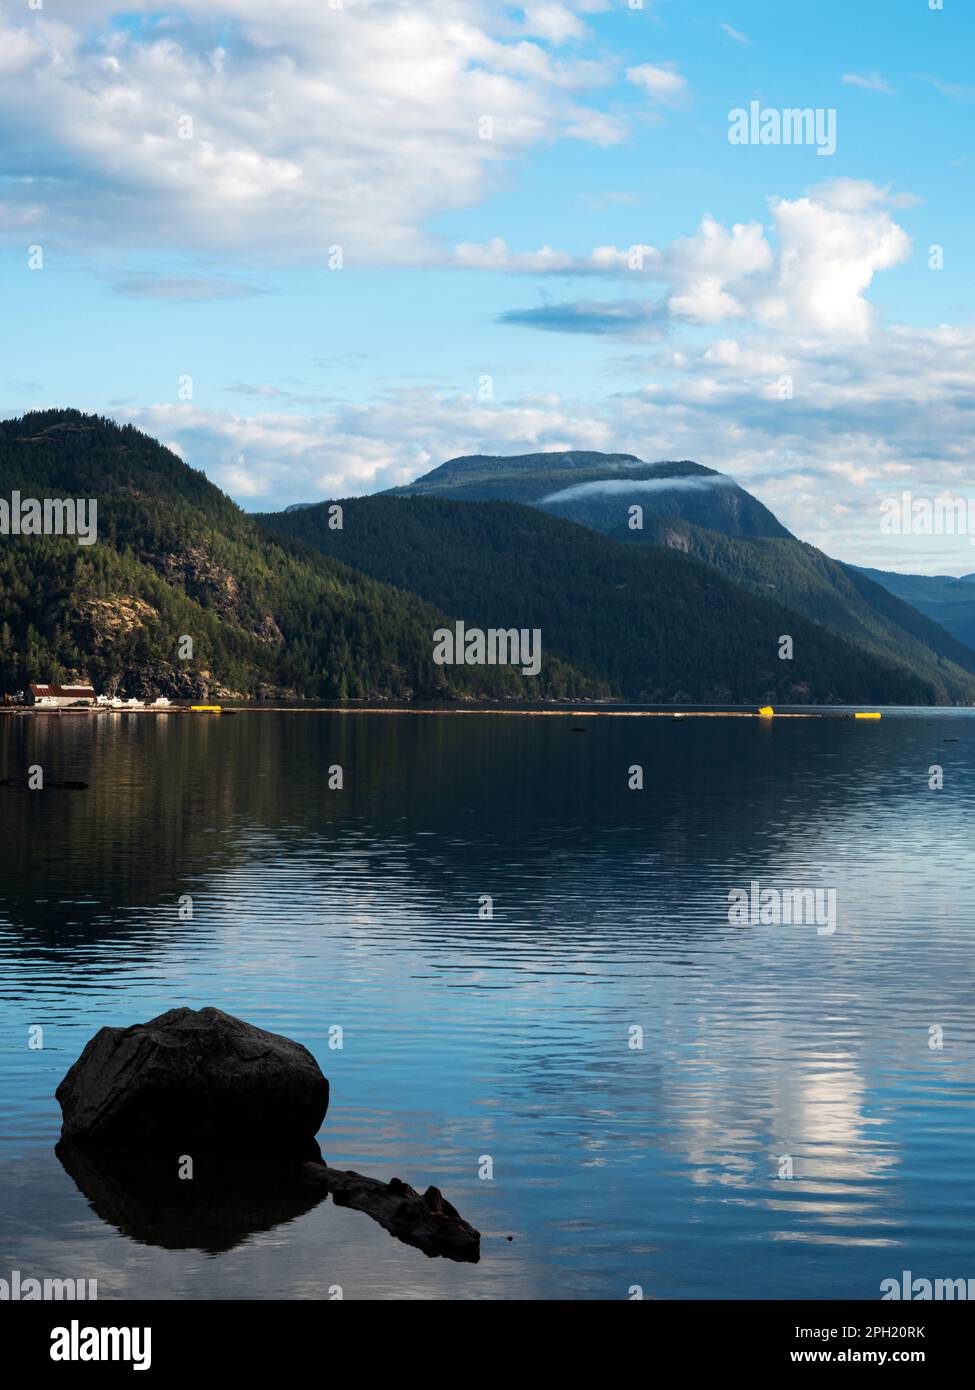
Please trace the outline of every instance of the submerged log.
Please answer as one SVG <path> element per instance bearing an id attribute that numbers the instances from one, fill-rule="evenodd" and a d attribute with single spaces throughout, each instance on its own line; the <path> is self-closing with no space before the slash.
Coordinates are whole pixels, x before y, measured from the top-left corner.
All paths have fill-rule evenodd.
<path id="1" fill-rule="evenodd" d="M 400 1241 L 420 1249 L 430 1257 L 441 1256 L 463 1262 L 478 1262 L 480 1254 L 480 1233 L 464 1220 L 436 1187 L 431 1186 L 422 1194 L 396 1177 L 387 1182 L 368 1177 L 354 1171 L 333 1169 L 323 1163 L 307 1162 L 301 1165 L 301 1174 L 307 1183 L 331 1193 L 334 1204 L 363 1211 Z"/>

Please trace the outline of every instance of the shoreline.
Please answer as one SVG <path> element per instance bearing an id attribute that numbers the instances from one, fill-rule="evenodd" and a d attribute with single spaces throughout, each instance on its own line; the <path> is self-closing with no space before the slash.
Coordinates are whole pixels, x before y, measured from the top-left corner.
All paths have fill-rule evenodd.
<path id="1" fill-rule="evenodd" d="M 518 709 L 453 707 L 444 709 L 407 706 L 355 706 L 227 705 L 206 710 L 195 710 L 187 706 L 170 706 L 162 708 L 151 707 L 122 709 L 86 708 L 67 709 L 0 708 L 0 715 L 52 717 L 90 717 L 124 715 L 201 715 L 281 713 L 296 714 L 345 714 L 437 716 L 442 717 L 488 715 L 508 717 L 633 718 L 689 719 L 698 718 L 735 718 L 764 720 L 789 719 L 854 718 L 859 713 L 849 706 L 812 711 L 786 709 L 766 715 L 747 709 L 682 710 L 674 708 L 601 710 L 569 708 Z M 907 707 L 927 710 L 965 708 L 952 706 L 938 707 Z"/>

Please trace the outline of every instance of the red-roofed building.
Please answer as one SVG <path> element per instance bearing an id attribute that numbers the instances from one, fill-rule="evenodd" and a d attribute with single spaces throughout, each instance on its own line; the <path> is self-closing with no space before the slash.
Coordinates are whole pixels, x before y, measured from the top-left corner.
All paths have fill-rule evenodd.
<path id="1" fill-rule="evenodd" d="M 95 705 L 95 693 L 93 687 L 86 685 L 60 685 L 31 683 L 28 688 L 26 704 L 44 708 L 65 708 Z"/>

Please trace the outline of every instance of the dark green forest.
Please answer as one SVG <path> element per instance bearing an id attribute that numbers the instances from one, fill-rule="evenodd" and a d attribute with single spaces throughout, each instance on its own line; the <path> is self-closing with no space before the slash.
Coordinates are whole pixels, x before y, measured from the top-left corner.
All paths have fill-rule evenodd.
<path id="1" fill-rule="evenodd" d="M 607 692 L 606 681 L 583 678 L 558 661 L 547 662 L 539 677 L 530 680 L 511 668 L 434 666 L 431 634 L 447 617 L 426 603 L 353 571 L 342 563 L 268 534 L 198 472 L 135 428 L 71 411 L 51 411 L 0 423 L 0 495 L 94 498 L 98 504 L 98 542 L 86 548 L 70 537 L 0 537 L 0 676 L 8 692 L 34 681 L 89 678 L 101 691 L 140 695 L 201 696 L 224 692 L 250 696 L 383 700 L 391 699 L 596 697 Z M 181 660 L 177 652 L 183 634 L 193 639 L 193 660 Z"/>
<path id="2" fill-rule="evenodd" d="M 777 602 L 745 591 L 703 564 L 666 546 L 627 546 L 568 521 L 509 502 L 457 502 L 436 497 L 384 495 L 343 501 L 343 530 L 328 528 L 328 503 L 261 518 L 265 524 L 455 614 L 483 626 L 540 626 L 547 652 L 557 652 L 585 673 L 606 675 L 616 693 L 630 700 L 833 702 L 930 703 L 945 697 L 943 684 L 851 642 Z M 795 660 L 779 660 L 777 639 L 786 632 L 794 638 Z M 957 679 L 975 694 L 975 681 L 959 670 Z"/>
<path id="3" fill-rule="evenodd" d="M 633 545 L 519 503 L 386 495 L 343 502 L 343 529 L 328 528 L 328 503 L 279 514 L 248 516 L 201 473 L 131 426 L 74 411 L 47 411 L 0 423 L 0 496 L 94 498 L 98 506 L 98 543 L 83 547 L 71 536 L 0 536 L 0 677 L 9 692 L 35 681 L 90 680 L 100 692 L 142 696 L 352 700 L 631 700 L 704 702 L 931 703 L 975 700 L 975 678 L 950 659 L 957 645 L 937 627 L 866 580 L 789 537 L 746 541 L 687 526 L 679 544 Z M 477 627 L 541 628 L 543 665 L 534 679 L 511 667 L 434 665 L 433 631 L 457 618 Z M 779 637 L 793 636 L 794 660 L 778 659 Z M 179 650 L 184 637 L 192 638 L 192 657 Z M 823 580 L 812 598 L 811 571 Z"/>
<path id="4" fill-rule="evenodd" d="M 748 538 L 724 535 L 679 518 L 649 519 L 643 533 L 630 532 L 624 527 L 613 533 L 616 540 L 631 544 L 661 544 L 676 548 L 713 568 L 731 582 L 764 597 L 768 597 L 932 681 L 941 692 L 941 701 L 970 701 L 975 667 L 975 652 L 932 620 L 855 568 L 836 561 L 811 545 L 791 537 Z"/>

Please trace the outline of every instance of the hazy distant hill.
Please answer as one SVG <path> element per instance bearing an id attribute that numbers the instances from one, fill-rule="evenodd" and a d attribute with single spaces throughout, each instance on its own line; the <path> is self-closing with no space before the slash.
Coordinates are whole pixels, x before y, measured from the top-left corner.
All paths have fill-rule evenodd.
<path id="1" fill-rule="evenodd" d="M 47 411 L 0 423 L 0 496 L 96 498 L 98 505 L 98 543 L 87 548 L 70 537 L 0 536 L 0 681 L 5 690 L 21 689 L 28 681 L 88 677 L 100 688 L 133 694 L 202 695 L 221 692 L 337 698 L 519 697 L 604 694 L 606 683 L 585 680 L 556 661 L 546 663 L 542 676 L 531 681 L 508 667 L 434 667 L 432 633 L 444 617 L 415 595 L 398 592 L 321 555 L 270 536 L 204 477 L 144 433 L 74 411 Z M 183 634 L 193 638 L 193 660 L 180 660 L 177 643 Z"/>
<path id="2" fill-rule="evenodd" d="M 815 547 L 793 538 L 740 538 L 724 536 L 675 518 L 649 521 L 642 539 L 675 548 L 715 568 L 723 576 L 755 593 L 771 598 L 938 685 L 946 702 L 973 700 L 975 653 L 936 622 L 874 581 L 867 573 L 832 559 Z M 623 541 L 632 534 L 624 530 L 618 536 Z M 975 607 L 975 585 L 971 586 L 973 607 Z"/>
<path id="3" fill-rule="evenodd" d="M 328 529 L 328 503 L 260 518 L 264 524 L 402 589 L 409 590 L 468 623 L 541 627 L 545 646 L 591 676 L 602 675 L 626 698 L 647 700 L 928 703 L 944 698 L 942 681 L 840 637 L 771 599 L 758 597 L 685 555 L 661 546 L 626 546 L 581 526 L 514 503 L 456 502 L 439 497 L 383 495 L 343 501 L 343 530 Z M 795 661 L 778 660 L 778 637 L 787 632 L 795 638 Z M 970 679 L 958 670 L 959 687 Z"/>
<path id="4" fill-rule="evenodd" d="M 645 516 L 677 516 L 728 535 L 788 537 L 789 533 L 767 508 L 728 477 L 691 461 L 646 463 L 632 455 L 573 451 L 528 454 L 508 457 L 468 456 L 449 460 L 411 484 L 387 491 L 391 496 L 434 495 L 457 500 L 506 500 L 524 503 L 608 533 L 626 525 L 631 505 L 641 505 Z"/>
<path id="5" fill-rule="evenodd" d="M 975 572 L 961 577 L 902 574 L 867 568 L 849 566 L 877 583 L 939 624 L 957 640 L 975 649 Z"/>

